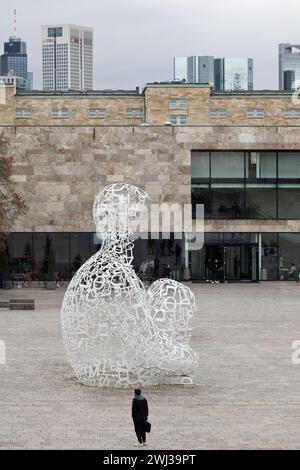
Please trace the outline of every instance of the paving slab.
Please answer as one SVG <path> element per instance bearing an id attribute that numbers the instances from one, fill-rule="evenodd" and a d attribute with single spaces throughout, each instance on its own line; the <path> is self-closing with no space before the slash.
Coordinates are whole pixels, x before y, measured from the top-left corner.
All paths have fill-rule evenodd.
<path id="1" fill-rule="evenodd" d="M 200 354 L 199 368 L 194 375 L 194 387 L 164 386 L 144 389 L 149 402 L 152 427 L 147 449 L 300 449 L 300 366 L 292 364 L 292 342 L 300 339 L 300 287 L 293 283 L 270 283 L 256 284 L 230 284 L 222 285 L 190 284 L 197 301 L 197 309 L 193 322 L 192 345 Z M 130 414 L 131 408 L 132 390 L 105 390 L 87 387 L 75 383 L 63 347 L 60 329 L 60 307 L 65 289 L 53 291 L 31 288 L 0 290 L 0 301 L 16 298 L 35 298 L 36 311 L 10 311 L 4 308 L 0 310 L 0 339 L 6 343 L 6 365 L 0 365 L 0 411 L 1 415 L 0 438 L 0 449 L 134 449 L 135 438 Z"/>

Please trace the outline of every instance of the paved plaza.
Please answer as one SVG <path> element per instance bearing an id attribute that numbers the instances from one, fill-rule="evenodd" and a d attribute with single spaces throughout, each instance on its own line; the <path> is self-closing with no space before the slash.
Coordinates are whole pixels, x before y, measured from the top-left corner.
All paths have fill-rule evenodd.
<path id="1" fill-rule="evenodd" d="M 153 430 L 149 436 L 148 449 L 207 449 L 300 448 L 300 367 L 292 364 L 292 342 L 300 339 L 300 287 L 293 283 L 262 283 L 258 284 L 220 285 L 191 284 L 197 300 L 197 310 L 194 321 L 193 347 L 199 352 L 200 362 L 193 387 L 166 386 L 144 390 L 149 402 Z M 131 409 L 132 390 L 103 390 L 86 387 L 75 383 L 63 348 L 60 330 L 60 306 L 65 290 L 23 289 L 0 291 L 0 300 L 19 297 L 36 298 L 36 311 L 16 311 L 0 310 L 0 340 L 5 341 L 7 350 L 7 364 L 0 366 L 0 420 L 0 449 L 54 449 L 132 449 L 135 441 L 130 413 Z"/>

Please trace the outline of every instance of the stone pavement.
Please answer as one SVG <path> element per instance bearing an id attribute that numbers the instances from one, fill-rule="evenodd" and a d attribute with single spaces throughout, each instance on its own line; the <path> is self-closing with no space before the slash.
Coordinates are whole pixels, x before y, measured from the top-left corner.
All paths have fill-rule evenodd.
<path id="1" fill-rule="evenodd" d="M 292 342 L 300 339 L 300 287 L 293 283 L 262 283 L 253 285 L 247 284 L 207 285 L 193 284 L 192 288 L 196 295 L 198 306 L 194 321 L 193 347 L 199 351 L 200 361 L 193 388 L 172 387 L 168 386 L 146 389 L 153 429 L 149 437 L 149 449 L 237 449 L 269 448 L 276 449 L 300 448 L 300 366 L 291 364 Z M 132 449 L 135 441 L 130 414 L 132 390 L 96 390 L 73 382 L 61 340 L 59 312 L 64 290 L 49 291 L 23 288 L 0 292 L 0 299 L 23 297 L 35 297 L 37 309 L 33 311 L 16 311 L 0 310 L 0 340 L 5 341 L 7 350 L 7 365 L 0 365 L 0 449 L 49 449 L 56 448 L 79 449 Z"/>

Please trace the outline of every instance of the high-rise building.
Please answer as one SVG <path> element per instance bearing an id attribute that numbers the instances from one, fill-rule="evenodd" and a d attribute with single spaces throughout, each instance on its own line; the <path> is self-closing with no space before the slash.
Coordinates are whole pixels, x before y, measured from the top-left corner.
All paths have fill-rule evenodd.
<path id="1" fill-rule="evenodd" d="M 294 90 L 300 87 L 300 45 L 294 45 L 286 43 L 279 45 L 279 90 Z"/>
<path id="2" fill-rule="evenodd" d="M 214 58 L 211 56 L 190 56 L 188 57 L 176 57 L 173 59 L 174 69 L 174 80 L 184 80 L 188 83 L 193 83 L 208 84 L 213 87 L 214 85 Z"/>
<path id="3" fill-rule="evenodd" d="M 253 90 L 253 59 L 245 58 L 224 58 L 216 59 L 212 56 L 191 56 L 187 57 L 174 57 L 174 80 L 184 80 L 188 83 L 192 83 L 207 84 L 213 87 L 217 90 Z"/>
<path id="4" fill-rule="evenodd" d="M 215 90 L 230 91 L 242 91 L 253 90 L 253 58 L 219 58 L 214 60 L 214 84 Z"/>
<path id="5" fill-rule="evenodd" d="M 174 80 L 179 80 L 188 82 L 187 81 L 187 62 L 188 58 L 186 57 L 174 57 L 173 60 L 173 76 Z"/>
<path id="6" fill-rule="evenodd" d="M 9 37 L 9 41 L 4 43 L 4 52 L 0 58 L 0 75 L 4 77 L 9 76 L 15 77 L 21 79 L 19 82 L 25 83 L 24 80 L 26 81 L 26 89 L 31 90 L 32 86 L 32 73 L 29 77 L 28 66 L 27 47 L 26 42 L 22 41 L 21 38 L 17 37 L 16 30 L 16 10 L 14 10 L 14 28 L 13 35 Z"/>
<path id="7" fill-rule="evenodd" d="M 55 90 L 59 91 L 76 90 L 93 90 L 93 29 L 76 25 L 66 24 L 64 25 L 52 25 L 42 26 L 42 44 L 43 64 L 42 68 L 43 82 L 43 90 L 48 91 Z"/>

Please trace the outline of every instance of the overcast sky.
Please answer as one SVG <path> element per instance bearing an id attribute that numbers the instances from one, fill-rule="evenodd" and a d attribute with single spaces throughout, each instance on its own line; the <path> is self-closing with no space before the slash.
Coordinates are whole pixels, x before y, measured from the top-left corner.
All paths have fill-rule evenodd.
<path id="1" fill-rule="evenodd" d="M 34 88 L 41 88 L 41 54 L 40 25 L 52 23 L 74 23 L 94 28 L 94 88 L 133 88 L 144 85 L 148 81 L 172 79 L 172 56 L 199 55 L 209 55 L 231 57 L 249 56 L 254 58 L 254 84 L 256 89 L 278 88 L 278 43 L 283 42 L 300 43 L 300 0 L 0 0 L 0 45 L 2 54 L 3 43 L 12 32 L 12 9 L 17 8 L 17 34 L 27 42 L 29 58 L 29 69 L 34 72 Z"/>

